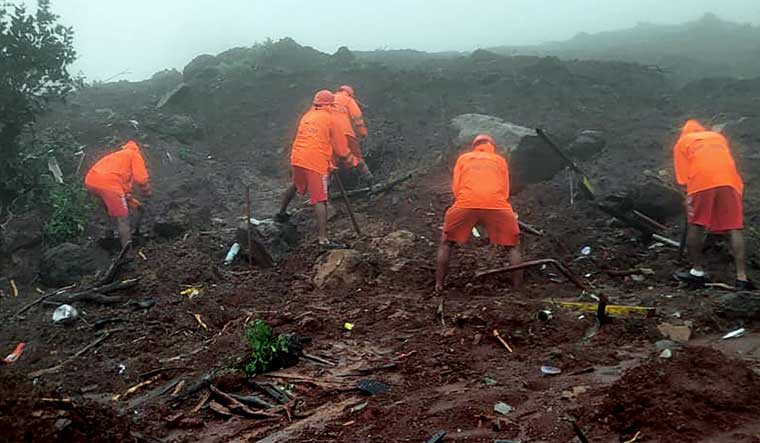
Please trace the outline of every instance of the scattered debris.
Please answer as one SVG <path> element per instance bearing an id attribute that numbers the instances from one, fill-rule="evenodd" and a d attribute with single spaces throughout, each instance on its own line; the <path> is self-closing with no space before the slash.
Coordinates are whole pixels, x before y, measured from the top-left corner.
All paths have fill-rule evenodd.
<path id="1" fill-rule="evenodd" d="M 352 331 L 354 327 L 354 324 L 349 322 L 345 322 L 343 326 L 344 329 L 348 331 Z"/>
<path id="2" fill-rule="evenodd" d="M 724 335 L 724 336 L 720 339 L 725 340 L 743 337 L 747 332 L 746 328 L 741 328 L 730 332 Z"/>
<path id="3" fill-rule="evenodd" d="M 539 321 L 546 322 L 550 321 L 553 317 L 553 315 L 552 311 L 548 310 L 540 310 L 536 315 L 536 317 Z"/>
<path id="4" fill-rule="evenodd" d="M 510 405 L 507 404 L 503 402 L 497 402 L 494 406 L 494 411 L 502 415 L 507 415 L 514 411 L 514 408 Z"/>
<path id="5" fill-rule="evenodd" d="M 52 317 L 52 322 L 57 323 L 67 324 L 72 322 L 78 318 L 78 311 L 72 306 L 67 304 L 63 304 L 54 310 Z"/>
<path id="6" fill-rule="evenodd" d="M 580 289 L 585 290 L 589 290 L 591 289 L 588 284 L 583 282 L 564 265 L 560 261 L 553 259 L 539 259 L 537 260 L 527 261 L 519 264 L 496 269 L 479 272 L 475 274 L 474 279 L 478 279 L 483 277 L 505 273 L 537 266 L 552 265 L 556 267 L 560 272 Z"/>
<path id="7" fill-rule="evenodd" d="M 575 401 L 579 395 L 583 394 L 588 392 L 588 386 L 576 386 L 571 389 L 562 391 L 561 398 L 565 400 L 571 401 Z"/>
<path id="8" fill-rule="evenodd" d="M 561 369 L 556 367 L 545 365 L 541 366 L 540 370 L 543 375 L 557 375 L 562 373 Z"/>
<path id="9" fill-rule="evenodd" d="M 389 390 L 390 386 L 384 383 L 373 380 L 361 380 L 357 382 L 357 388 L 361 391 L 370 395 L 379 395 L 383 394 Z"/>
<path id="10" fill-rule="evenodd" d="M 671 349 L 665 349 L 660 353 L 659 357 L 663 359 L 670 359 L 673 355 Z"/>
<path id="11" fill-rule="evenodd" d="M 231 247 L 230 247 L 224 260 L 224 265 L 230 265 L 234 260 L 240 251 L 241 248 L 240 243 L 235 242 Z"/>
<path id="12" fill-rule="evenodd" d="M 6 356 L 3 360 L 4 363 L 8 363 L 8 364 L 16 362 L 21 356 L 23 352 L 25 345 L 26 344 L 22 342 L 17 345 L 12 353 Z"/>
<path id="13" fill-rule="evenodd" d="M 605 311 L 607 315 L 624 316 L 631 314 L 636 314 L 643 315 L 647 317 L 653 317 L 656 312 L 655 308 L 637 306 L 615 305 L 606 305 Z M 544 300 L 544 302 L 561 307 L 576 310 L 590 312 L 597 311 L 599 305 L 595 303 L 577 302 L 561 301 L 550 299 L 548 300 Z"/>
<path id="14" fill-rule="evenodd" d="M 135 392 L 140 389 L 157 381 L 160 377 L 157 375 L 149 379 L 136 384 L 126 390 L 122 393 L 112 396 L 112 401 L 118 401 Z"/>
<path id="15" fill-rule="evenodd" d="M 584 246 L 581 250 L 580 252 L 582 256 L 590 256 L 592 251 L 592 248 L 589 246 Z"/>
<path id="16" fill-rule="evenodd" d="M 638 440 L 642 433 L 640 432 L 642 431 L 638 431 L 631 439 L 625 441 L 624 443 L 634 443 Z"/>
<path id="17" fill-rule="evenodd" d="M 16 298 L 19 294 L 19 292 L 14 279 L 10 279 L 10 283 L 12 291 L 12 295 Z"/>
<path id="18" fill-rule="evenodd" d="M 674 325 L 667 323 L 662 323 L 657 326 L 658 329 L 663 336 L 664 337 L 673 340 L 677 342 L 684 343 L 688 342 L 691 337 L 692 331 L 691 326 L 687 325 Z"/>
<path id="19" fill-rule="evenodd" d="M 511 353 L 515 352 L 514 351 L 512 347 L 504 340 L 497 329 L 494 329 L 492 333 L 493 336 Z"/>
<path id="20" fill-rule="evenodd" d="M 54 373 L 61 369 L 65 365 L 75 360 L 113 335 L 117 332 L 124 330 L 122 329 L 114 329 L 104 333 L 94 341 L 80 350 L 71 357 L 65 360 L 61 363 L 55 366 L 49 368 L 36 371 L 29 374 L 29 378 L 33 379 L 43 375 Z"/>
<path id="21" fill-rule="evenodd" d="M 201 315 L 197 313 L 194 313 L 193 315 L 196 321 L 202 329 L 207 330 L 208 330 L 208 326 L 206 324 L 202 319 Z"/>
<path id="22" fill-rule="evenodd" d="M 181 291 L 180 290 L 180 295 L 187 296 L 188 300 L 192 300 L 193 298 L 202 294 L 203 292 L 203 287 L 201 286 L 191 286 Z"/>
<path id="23" fill-rule="evenodd" d="M 426 443 L 440 443 L 444 441 L 446 436 L 447 436 L 447 432 L 442 430 L 437 432 L 429 439 L 428 439 Z"/>
<path id="24" fill-rule="evenodd" d="M 351 414 L 359 412 L 363 410 L 368 406 L 368 402 L 364 402 L 352 407 L 349 411 Z"/>

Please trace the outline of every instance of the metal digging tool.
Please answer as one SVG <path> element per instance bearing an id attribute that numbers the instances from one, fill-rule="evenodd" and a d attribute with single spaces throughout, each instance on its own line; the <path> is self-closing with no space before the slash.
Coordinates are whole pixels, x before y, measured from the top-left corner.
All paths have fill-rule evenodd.
<path id="1" fill-rule="evenodd" d="M 596 199 L 595 192 L 591 183 L 584 171 L 546 134 L 544 130 L 540 128 L 536 128 L 536 132 L 542 140 L 560 156 L 567 165 L 569 167 L 582 177 L 582 188 L 587 197 L 592 200 Z"/>
<path id="2" fill-rule="evenodd" d="M 347 210 L 354 229 L 358 237 L 361 237 L 361 231 L 359 226 L 357 222 L 349 200 L 342 182 L 337 172 L 334 176 L 338 185 Z"/>

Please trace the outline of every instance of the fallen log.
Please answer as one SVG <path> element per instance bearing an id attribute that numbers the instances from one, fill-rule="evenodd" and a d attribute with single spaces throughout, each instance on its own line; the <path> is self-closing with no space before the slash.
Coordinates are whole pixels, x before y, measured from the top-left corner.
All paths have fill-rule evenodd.
<path id="1" fill-rule="evenodd" d="M 47 293 L 38 298 L 34 301 L 26 305 L 14 314 L 14 318 L 19 316 L 28 310 L 37 305 L 52 297 L 60 294 L 75 287 L 77 285 L 71 285 Z"/>
<path id="2" fill-rule="evenodd" d="M 245 405 L 230 395 L 220 390 L 212 384 L 209 384 L 209 389 L 213 395 L 217 397 L 220 400 L 227 404 L 228 409 L 232 412 L 248 417 L 257 418 L 280 418 L 278 414 L 271 413 L 261 410 L 254 410 Z"/>
<path id="3" fill-rule="evenodd" d="M 557 260 L 553 259 L 540 259 L 536 260 L 528 261 L 515 265 L 479 272 L 475 274 L 474 279 L 480 278 L 493 275 L 544 265 L 551 265 L 556 267 L 563 275 L 580 289 L 585 290 L 590 290 L 591 288 L 587 283 L 583 282 L 563 264 Z"/>

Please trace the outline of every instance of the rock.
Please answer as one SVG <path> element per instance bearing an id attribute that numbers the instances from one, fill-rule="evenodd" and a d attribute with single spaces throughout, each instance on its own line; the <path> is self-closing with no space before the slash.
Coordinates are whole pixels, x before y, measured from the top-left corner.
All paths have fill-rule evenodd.
<path id="1" fill-rule="evenodd" d="M 314 266 L 315 275 L 314 278 L 314 285 L 319 288 L 330 287 L 345 287 L 349 288 L 361 285 L 370 274 L 371 266 L 365 261 L 360 253 L 354 250 L 334 250 L 323 256 L 319 263 Z"/>
<path id="2" fill-rule="evenodd" d="M 747 322 L 760 321 L 760 297 L 755 293 L 745 291 L 725 294 L 720 297 L 714 311 L 719 316 L 731 320 L 741 320 Z"/>
<path id="3" fill-rule="evenodd" d="M 251 225 L 253 239 L 258 241 L 267 251 L 269 255 L 276 263 L 283 259 L 300 241 L 300 235 L 295 225 L 291 223 L 278 223 L 271 220 L 262 220 L 257 226 Z M 236 240 L 241 246 L 244 253 L 248 255 L 248 250 L 247 233 L 244 220 L 238 227 L 236 234 Z"/>
<path id="4" fill-rule="evenodd" d="M 162 115 L 156 123 L 152 123 L 148 126 L 154 131 L 159 134 L 173 137 L 184 143 L 189 143 L 198 138 L 202 135 L 202 130 L 192 117 L 180 114 L 176 115 Z"/>
<path id="5" fill-rule="evenodd" d="M 177 105 L 183 101 L 187 98 L 190 92 L 190 86 L 185 83 L 181 83 L 162 96 L 156 106 L 157 110 L 163 108 L 167 106 Z"/>
<path id="6" fill-rule="evenodd" d="M 676 350 L 680 349 L 684 346 L 683 345 L 674 341 L 670 340 L 660 340 L 655 343 L 656 350 L 658 351 L 662 351 L 667 349 Z"/>
<path id="7" fill-rule="evenodd" d="M 578 134 L 575 140 L 568 147 L 568 152 L 574 159 L 581 160 L 589 159 L 598 153 L 605 147 L 606 143 L 604 132 L 596 130 L 581 130 Z"/>
<path id="8" fill-rule="evenodd" d="M 87 275 L 93 274 L 97 270 L 99 261 L 95 251 L 92 249 L 69 243 L 64 243 L 46 251 L 43 255 L 40 266 L 40 276 L 42 283 L 49 287 L 60 287 L 69 285 L 80 281 Z M 107 263 L 106 259 L 100 263 Z"/>
<path id="9" fill-rule="evenodd" d="M 459 146 L 469 146 L 476 135 L 481 133 L 490 135 L 495 141 L 499 148 L 506 154 L 515 149 L 525 136 L 537 136 L 535 130 L 511 123 L 497 117 L 480 114 L 462 114 L 452 119 L 451 123 L 454 129 L 458 131 L 458 135 L 455 141 Z"/>
<path id="10" fill-rule="evenodd" d="M 44 218 L 40 217 L 37 213 L 31 212 L 31 213 L 12 218 L 0 233 L 0 251 L 5 255 L 9 255 L 21 249 L 32 248 L 42 243 L 43 237 Z"/>
<path id="11" fill-rule="evenodd" d="M 372 246 L 388 258 L 394 259 L 402 256 L 404 252 L 414 247 L 416 238 L 415 234 L 406 230 L 397 230 L 381 238 L 372 239 Z"/>
<path id="12" fill-rule="evenodd" d="M 669 339 L 673 340 L 677 342 L 684 343 L 688 342 L 690 338 L 692 333 L 692 328 L 688 325 L 678 325 L 678 326 L 667 323 L 663 323 L 657 326 L 658 329 L 663 336 Z"/>
<path id="13" fill-rule="evenodd" d="M 684 213 L 684 197 L 674 189 L 668 187 L 652 179 L 645 179 L 645 181 L 629 192 L 628 195 L 632 203 L 632 208 L 637 210 L 658 221 L 665 221 L 669 218 Z"/>

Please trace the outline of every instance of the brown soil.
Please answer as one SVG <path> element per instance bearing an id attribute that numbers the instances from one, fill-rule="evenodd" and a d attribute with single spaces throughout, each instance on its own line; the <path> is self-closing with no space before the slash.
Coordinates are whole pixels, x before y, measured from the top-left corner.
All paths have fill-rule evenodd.
<path id="1" fill-rule="evenodd" d="M 658 95 L 664 86 L 637 67 L 618 64 L 499 59 L 445 63 L 447 69 L 408 73 L 372 68 L 345 73 L 365 85 L 372 138 L 369 159 L 380 177 L 426 166 L 415 178 L 382 195 L 352 199 L 364 236 L 357 240 L 339 200 L 330 227 L 332 237 L 349 242 L 362 259 L 362 279 L 358 285 L 318 288 L 313 284 L 314 266 L 323 255 L 314 242 L 312 215 L 308 209 L 294 212 L 293 221 L 305 238 L 275 269 L 251 269 L 242 257 L 230 267 L 220 266 L 245 203 L 242 188 L 251 183 L 255 218 L 272 215 L 286 180 L 280 170 L 288 154 L 281 150 L 292 120 L 313 82 L 338 80 L 340 73 L 256 71 L 256 82 L 247 77 L 222 81 L 204 139 L 193 141 L 191 157 L 177 160 L 186 144 L 150 132 L 149 164 L 156 180 L 148 227 L 168 213 L 189 221 L 177 237 L 165 238 L 151 231 L 138 247 L 141 254 L 118 278 L 140 277 L 139 286 L 125 294 L 130 302 L 109 306 L 79 302 L 81 319 L 69 326 L 52 325 L 50 316 L 57 303 L 41 304 L 15 319 L 13 314 L 37 296 L 34 282 L 24 282 L 19 296 L 0 299 L 0 346 L 9 352 L 20 341 L 28 344 L 19 362 L 0 368 L 0 437 L 9 441 L 86 441 L 243 442 L 425 441 L 439 430 L 448 431 L 447 441 L 491 442 L 497 439 L 518 439 L 524 442 L 571 442 L 575 435 L 566 418 L 573 415 L 592 441 L 619 443 L 642 431 L 639 441 L 758 442 L 758 348 L 727 358 L 718 352 L 691 346 L 661 362 L 653 343 L 661 339 L 657 323 L 692 321 L 694 336 L 721 347 L 716 337 L 742 323 L 712 315 L 718 290 L 689 292 L 676 286 L 669 275 L 682 264 L 673 248 L 653 247 L 635 231 L 618 225 L 582 199 L 570 202 L 566 175 L 531 187 L 512 199 L 520 218 L 550 234 L 542 237 L 522 235 L 525 258 L 558 258 L 613 303 L 657 307 L 655 317 L 617 317 L 597 330 L 594 316 L 547 305 L 546 299 L 594 301 L 551 268 L 528 270 L 524 289 L 510 290 L 509 275 L 474 279 L 475 272 L 505 265 L 503 252 L 474 243 L 456 251 L 446 292 L 438 296 L 431 292 L 436 246 L 449 196 L 451 152 L 447 152 L 439 109 L 421 91 L 467 90 L 448 97 L 449 113 L 479 110 L 533 125 L 556 123 L 564 134 L 599 122 L 614 140 L 601 156 L 583 165 L 607 190 L 623 190 L 639 181 L 642 169 L 667 169 L 668 125 L 688 114 Z M 292 368 L 256 378 L 288 389 L 296 399 L 294 409 L 275 418 L 222 417 L 206 404 L 196 409 L 208 388 L 180 397 L 212 371 L 211 381 L 224 392 L 247 395 L 258 391 L 239 369 L 248 351 L 243 337 L 245 321 L 264 318 L 279 332 L 310 337 L 306 352 L 335 363 L 334 367 L 304 359 Z M 150 104 L 143 86 L 117 84 L 112 96 L 91 89 L 78 96 L 80 111 L 67 108 L 58 117 L 71 120 L 81 137 L 94 144 L 102 139 L 103 126 L 89 121 L 89 109 L 111 106 L 131 117 Z M 729 281 L 732 269 L 726 247 L 720 241 L 710 248 L 709 264 L 716 277 Z M 413 245 L 393 255 L 387 235 L 402 229 L 414 233 Z M 390 384 L 388 393 L 369 397 L 354 388 L 361 378 Z M 642 280 L 608 275 L 604 269 L 626 270 L 638 266 L 654 270 Z M 510 354 L 491 334 L 497 328 L 515 349 Z M 113 334 L 74 360 L 68 360 L 106 332 Z M 536 319 L 537 311 L 552 308 L 554 317 L 547 324 Z M 493 411 L 498 401 L 516 408 L 505 417 Z M 559 376 L 542 375 L 542 364 L 561 368 Z M 190 285 L 202 291 L 191 299 L 179 294 Z M 29 374 L 64 363 L 58 370 L 34 378 Z M 259 157 L 250 159 L 248 139 L 254 139 Z M 662 220 L 677 236 L 678 218 Z M 631 83 L 615 84 L 621 73 L 631 73 Z M 147 300 L 156 304 L 144 310 L 131 302 Z M 246 102 L 262 97 L 255 115 Z M 749 185 L 749 199 L 756 199 L 757 183 Z M 593 248 L 589 258 L 579 256 L 584 245 Z M 150 379 L 151 383 L 127 394 L 127 389 Z M 201 103 L 215 88 L 193 97 Z M 750 208 L 747 220 L 757 221 L 758 212 Z M 745 152 L 753 152 L 752 138 L 747 137 Z M 563 90 L 564 75 L 574 80 Z M 71 420 L 59 431 L 57 420 Z M 705 113 L 700 102 L 688 105 Z M 99 330 L 98 321 L 114 320 Z M 614 98 L 605 88 L 621 91 Z"/>

